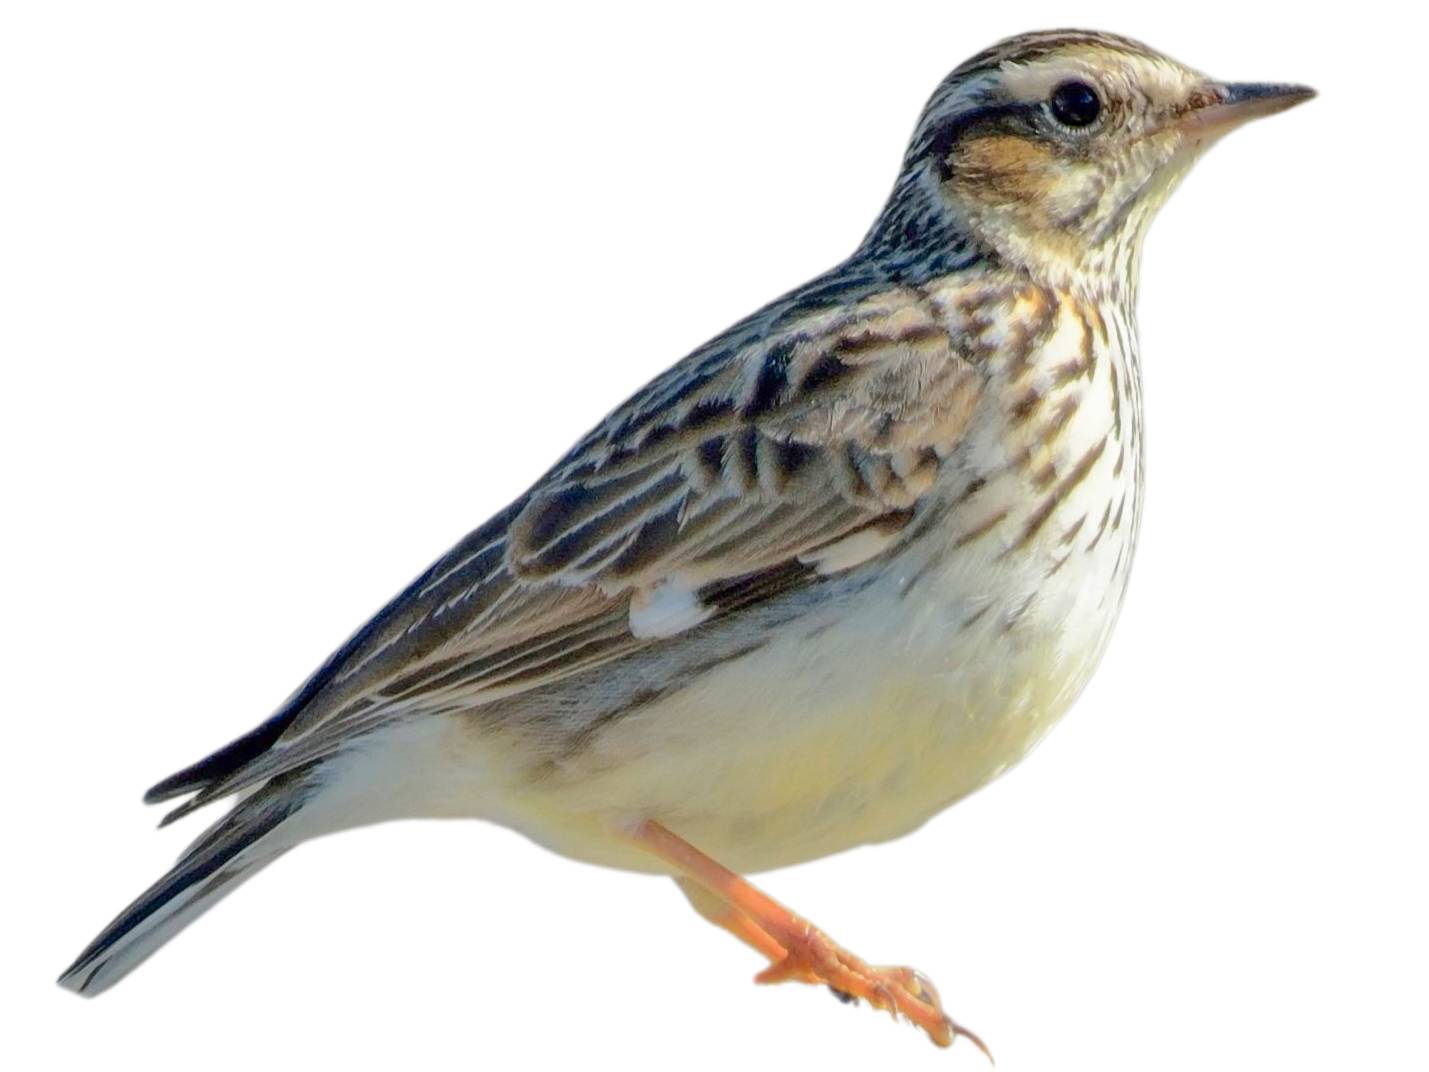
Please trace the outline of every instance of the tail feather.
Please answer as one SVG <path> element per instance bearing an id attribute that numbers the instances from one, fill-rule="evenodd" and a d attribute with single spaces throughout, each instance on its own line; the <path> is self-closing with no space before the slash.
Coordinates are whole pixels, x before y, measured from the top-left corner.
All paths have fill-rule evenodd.
<path id="1" fill-rule="evenodd" d="M 279 832 L 279 828 L 301 804 L 301 795 L 279 784 L 281 778 L 240 803 L 189 848 L 176 865 L 114 919 L 59 978 L 60 985 L 86 996 L 98 994 L 124 977 L 173 936 L 204 913 L 237 885 L 283 853 L 292 843 Z"/>

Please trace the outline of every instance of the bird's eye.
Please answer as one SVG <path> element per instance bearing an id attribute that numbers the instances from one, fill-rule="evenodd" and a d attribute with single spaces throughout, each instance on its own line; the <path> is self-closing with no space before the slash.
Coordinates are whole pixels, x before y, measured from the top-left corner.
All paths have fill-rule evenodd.
<path id="1" fill-rule="evenodd" d="M 1061 123 L 1069 127 L 1080 128 L 1090 126 L 1100 115 L 1102 104 L 1097 92 L 1089 85 L 1080 81 L 1069 81 L 1057 86 L 1050 98 L 1050 106 L 1054 117 Z"/>

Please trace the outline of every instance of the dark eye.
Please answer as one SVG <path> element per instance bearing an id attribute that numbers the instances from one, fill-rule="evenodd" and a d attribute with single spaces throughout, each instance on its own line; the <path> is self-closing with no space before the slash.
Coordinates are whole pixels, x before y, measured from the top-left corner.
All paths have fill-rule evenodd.
<path id="1" fill-rule="evenodd" d="M 1064 125 L 1077 128 L 1086 127 L 1095 122 L 1101 111 L 1101 101 L 1096 91 L 1086 83 L 1079 81 L 1069 81 L 1058 86 L 1049 98 L 1053 116 Z"/>

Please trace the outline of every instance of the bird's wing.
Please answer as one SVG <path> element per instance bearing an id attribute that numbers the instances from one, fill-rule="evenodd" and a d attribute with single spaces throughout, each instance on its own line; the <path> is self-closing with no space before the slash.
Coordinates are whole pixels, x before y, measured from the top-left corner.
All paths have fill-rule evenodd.
<path id="1" fill-rule="evenodd" d="M 438 561 L 339 651 L 269 723 L 263 750 L 196 786 L 181 773 L 153 790 L 153 800 L 200 788 L 183 811 L 322 757 L 353 737 L 403 712 L 458 710 L 562 679 L 879 555 L 900 537 L 965 428 L 982 380 L 954 343 L 940 311 L 921 294 L 899 289 L 796 318 L 732 347 L 711 343 L 662 376 L 609 416 L 521 499 Z"/>

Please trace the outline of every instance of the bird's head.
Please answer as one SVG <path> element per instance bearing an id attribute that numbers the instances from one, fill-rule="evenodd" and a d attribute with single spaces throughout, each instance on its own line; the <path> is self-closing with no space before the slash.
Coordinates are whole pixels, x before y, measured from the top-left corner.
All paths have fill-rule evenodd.
<path id="1" fill-rule="evenodd" d="M 898 188 L 884 216 L 898 215 L 903 235 L 884 230 L 884 239 L 937 242 L 940 230 L 1045 278 L 1133 279 L 1142 236 L 1152 216 L 1201 152 L 1223 134 L 1250 119 L 1283 110 L 1312 96 L 1314 91 L 1294 85 L 1223 83 L 1128 39 L 1081 30 L 1025 34 L 1002 42 L 963 63 L 940 85 L 924 111 L 908 151 Z"/>

